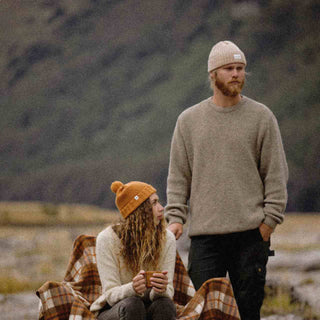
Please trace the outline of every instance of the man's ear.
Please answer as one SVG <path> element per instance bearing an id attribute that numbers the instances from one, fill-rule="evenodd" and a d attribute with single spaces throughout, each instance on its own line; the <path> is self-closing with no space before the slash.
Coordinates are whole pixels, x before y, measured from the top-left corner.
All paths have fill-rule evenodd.
<path id="1" fill-rule="evenodd" d="M 215 73 L 216 75 L 215 71 L 210 71 L 209 76 L 209 77 L 211 80 L 215 80 Z"/>

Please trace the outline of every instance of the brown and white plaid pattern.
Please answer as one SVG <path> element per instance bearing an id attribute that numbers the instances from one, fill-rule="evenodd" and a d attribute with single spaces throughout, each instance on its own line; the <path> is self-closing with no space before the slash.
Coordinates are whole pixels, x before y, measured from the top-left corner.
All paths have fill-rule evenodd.
<path id="1" fill-rule="evenodd" d="M 96 263 L 95 246 L 96 238 L 92 236 L 81 235 L 75 241 L 73 250 L 66 273 L 66 275 L 63 282 L 47 282 L 37 290 L 37 294 L 40 299 L 40 306 L 39 319 L 50 320 L 61 320 L 65 319 L 74 320 L 95 319 L 95 315 L 89 311 L 90 306 L 101 294 L 101 284 Z M 227 278 L 217 278 L 211 279 L 205 282 L 200 289 L 196 292 L 182 261 L 178 253 L 177 254 L 174 281 L 175 294 L 174 295 L 174 301 L 177 307 L 177 319 L 182 320 L 207 320 L 215 319 L 236 320 L 240 319 L 238 310 L 230 282 Z"/>

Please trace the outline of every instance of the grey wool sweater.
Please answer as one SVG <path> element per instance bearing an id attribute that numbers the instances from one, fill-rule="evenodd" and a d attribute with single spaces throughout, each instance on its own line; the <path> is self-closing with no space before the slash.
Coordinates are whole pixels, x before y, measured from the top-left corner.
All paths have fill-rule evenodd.
<path id="1" fill-rule="evenodd" d="M 189 236 L 232 233 L 255 229 L 263 222 L 273 228 L 283 221 L 287 198 L 287 190 L 288 170 L 280 133 L 277 121 L 271 110 L 262 104 L 243 96 L 239 104 L 229 107 L 221 107 L 214 104 L 210 97 L 196 105 L 185 110 L 178 118 L 172 139 L 167 190 L 167 205 L 165 209 L 167 219 L 170 224 L 176 222 L 185 223 L 190 209 L 190 218 Z"/>

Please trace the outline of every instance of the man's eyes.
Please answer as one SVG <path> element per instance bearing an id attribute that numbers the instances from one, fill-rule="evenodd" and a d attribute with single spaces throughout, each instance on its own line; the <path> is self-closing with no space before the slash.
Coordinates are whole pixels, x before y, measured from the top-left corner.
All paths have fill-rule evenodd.
<path id="1" fill-rule="evenodd" d="M 232 67 L 228 67 L 224 69 L 230 71 L 234 70 L 234 68 Z M 243 69 L 243 67 L 239 67 L 235 69 L 238 71 L 242 71 Z"/>

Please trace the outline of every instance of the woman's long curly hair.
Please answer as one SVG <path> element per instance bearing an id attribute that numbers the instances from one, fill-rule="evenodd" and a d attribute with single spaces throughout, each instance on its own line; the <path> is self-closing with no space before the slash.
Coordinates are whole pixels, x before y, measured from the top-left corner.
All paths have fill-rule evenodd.
<path id="1" fill-rule="evenodd" d="M 114 225 L 113 229 L 118 236 L 121 242 L 120 254 L 123 258 L 127 269 L 132 271 L 135 275 L 141 270 L 157 270 L 165 238 L 166 232 L 165 222 L 163 218 L 158 225 L 155 225 L 151 201 L 147 199 L 125 219 L 121 220 L 120 224 Z"/>

